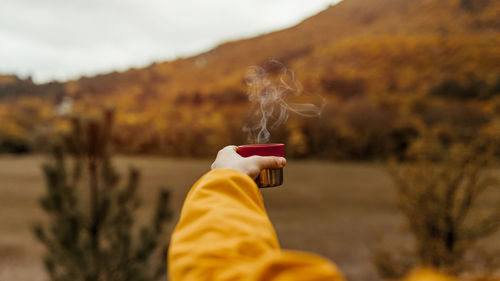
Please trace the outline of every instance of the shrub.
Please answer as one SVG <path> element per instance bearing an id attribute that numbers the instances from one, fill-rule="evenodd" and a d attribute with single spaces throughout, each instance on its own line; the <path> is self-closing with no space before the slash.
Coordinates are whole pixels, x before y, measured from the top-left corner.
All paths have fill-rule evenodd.
<path id="1" fill-rule="evenodd" d="M 480 196 L 485 195 L 492 199 L 488 190 L 499 187 L 498 180 L 486 171 L 492 160 L 492 154 L 489 146 L 477 143 L 468 147 L 456 144 L 446 149 L 432 138 L 427 137 L 416 142 L 412 147 L 414 162 L 405 164 L 392 162 L 389 169 L 392 178 L 398 195 L 398 204 L 405 217 L 410 231 L 415 241 L 415 247 L 412 253 L 415 263 L 421 266 L 431 267 L 454 274 L 459 274 L 466 267 L 465 254 L 471 251 L 478 240 L 492 234 L 500 228 L 500 198 L 496 198 L 492 208 L 487 209 L 487 215 L 483 214 L 488 205 L 480 206 L 476 204 Z M 377 250 L 374 257 L 375 265 L 384 277 L 401 277 L 389 275 L 400 275 L 407 272 L 399 268 L 411 268 L 406 264 L 401 265 L 394 259 L 394 268 L 387 268 L 387 264 L 379 261 L 390 260 L 395 254 L 385 250 Z"/>
<path id="2" fill-rule="evenodd" d="M 137 169 L 131 168 L 126 182 L 121 185 L 120 177 L 112 166 L 110 151 L 108 145 L 111 130 L 112 112 L 108 110 L 103 121 L 95 119 L 83 122 L 79 119 L 73 119 L 73 133 L 63 141 L 53 147 L 50 161 L 42 166 L 46 181 L 46 193 L 41 200 L 41 206 L 49 218 L 48 222 L 34 226 L 34 234 L 45 246 L 47 250 L 44 261 L 51 280 L 55 281 L 78 280 L 85 281 L 89 280 L 116 281 L 129 280 L 146 281 L 162 279 L 166 270 L 164 258 L 153 259 L 154 254 L 166 249 L 164 238 L 165 223 L 171 216 L 168 203 L 169 195 L 168 190 L 160 190 L 155 212 L 149 224 L 138 229 L 135 223 L 134 216 L 139 206 L 137 191 L 140 173 Z M 69 158 L 73 160 L 69 169 Z"/>

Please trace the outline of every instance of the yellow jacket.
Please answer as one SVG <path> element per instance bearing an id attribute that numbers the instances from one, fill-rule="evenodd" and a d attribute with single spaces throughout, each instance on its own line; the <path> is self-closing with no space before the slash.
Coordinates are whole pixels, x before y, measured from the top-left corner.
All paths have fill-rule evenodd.
<path id="1" fill-rule="evenodd" d="M 318 256 L 299 252 L 281 250 L 276 234 L 264 207 L 262 197 L 256 184 L 251 178 L 237 171 L 226 169 L 212 171 L 203 176 L 192 188 L 185 201 L 178 224 L 172 235 L 168 257 L 169 276 L 171 281 L 234 280 L 277 280 L 343 280 L 342 276 L 332 263 Z"/>
<path id="2" fill-rule="evenodd" d="M 281 250 L 273 227 L 267 215 L 259 189 L 251 178 L 237 171 L 226 169 L 212 171 L 203 176 L 192 188 L 186 198 L 179 221 L 172 235 L 168 256 L 168 268 L 170 281 L 201 281 L 205 280 L 216 281 L 236 280 L 257 281 L 265 280 L 274 281 L 324 280 L 335 281 L 344 280 L 338 269 L 329 261 L 316 255 L 293 251 Z M 405 280 L 450 280 L 419 273 Z"/>

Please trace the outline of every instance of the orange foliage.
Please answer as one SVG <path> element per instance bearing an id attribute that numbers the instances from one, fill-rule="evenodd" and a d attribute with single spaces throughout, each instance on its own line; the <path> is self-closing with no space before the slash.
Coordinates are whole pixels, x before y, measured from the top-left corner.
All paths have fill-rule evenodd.
<path id="1" fill-rule="evenodd" d="M 320 119 L 298 119 L 272 132 L 272 141 L 286 142 L 292 155 L 299 156 L 309 155 L 343 159 L 362 158 L 382 158 L 391 155 L 402 156 L 409 142 L 424 129 L 436 129 L 447 137 L 467 139 L 483 128 L 491 136 L 500 115 L 500 1 L 488 1 L 472 4 L 465 0 L 429 0 L 421 1 L 389 0 L 379 1 L 345 0 L 293 27 L 254 38 L 226 43 L 206 53 L 169 62 L 155 63 L 145 68 L 112 73 L 56 84 L 34 86 L 27 81 L 20 87 L 0 85 L 0 123 L 14 123 L 0 135 L 0 142 L 23 135 L 26 140 L 63 117 L 54 115 L 54 107 L 66 96 L 74 99 L 73 112 L 80 114 L 96 113 L 104 105 L 114 105 L 117 109 L 115 140 L 119 150 L 127 152 L 161 152 L 169 155 L 200 156 L 212 155 L 222 145 L 247 142 L 247 137 L 241 130 L 249 109 L 243 77 L 248 66 L 262 63 L 271 58 L 278 59 L 295 71 L 306 92 L 321 94 L 328 100 L 328 106 Z"/>

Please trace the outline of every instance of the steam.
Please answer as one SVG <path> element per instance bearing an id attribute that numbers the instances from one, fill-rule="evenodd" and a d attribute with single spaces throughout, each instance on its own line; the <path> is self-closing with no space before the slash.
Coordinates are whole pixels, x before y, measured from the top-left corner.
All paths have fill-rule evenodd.
<path id="1" fill-rule="evenodd" d="M 295 78 L 295 73 L 276 60 L 271 60 L 263 66 L 250 66 L 245 76 L 245 81 L 248 87 L 248 91 L 249 99 L 253 106 L 251 118 L 243 130 L 249 134 L 249 141 L 259 143 L 265 143 L 269 141 L 271 135 L 269 130 L 275 129 L 287 120 L 290 113 L 294 113 L 306 117 L 319 117 L 326 103 L 324 99 L 318 95 L 313 96 L 307 95 L 308 99 L 313 98 L 319 101 L 315 103 L 299 103 L 294 101 L 307 96 L 303 94 L 303 88 L 299 81 Z"/>

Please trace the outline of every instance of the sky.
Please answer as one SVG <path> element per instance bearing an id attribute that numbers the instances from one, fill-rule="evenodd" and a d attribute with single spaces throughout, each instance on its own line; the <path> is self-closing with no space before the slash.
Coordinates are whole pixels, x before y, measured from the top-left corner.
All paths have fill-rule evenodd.
<path id="1" fill-rule="evenodd" d="M 254 36 L 294 25 L 341 0 L 158 0 L 0 0 L 0 74 L 16 74 L 23 78 L 30 76 L 38 83 L 54 80 L 65 80 L 134 67 L 144 67 L 155 61 L 163 61 L 197 54 L 210 49 L 223 42 Z"/>

